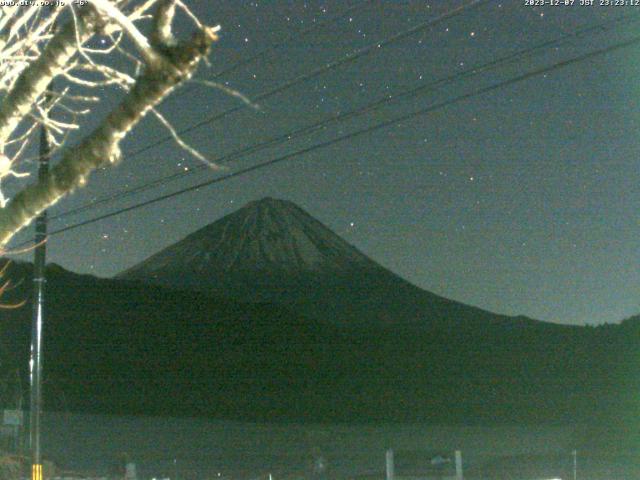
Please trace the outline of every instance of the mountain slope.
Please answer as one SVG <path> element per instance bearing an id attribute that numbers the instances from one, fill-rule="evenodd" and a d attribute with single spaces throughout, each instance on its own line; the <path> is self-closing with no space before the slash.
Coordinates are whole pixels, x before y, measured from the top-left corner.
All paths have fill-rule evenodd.
<path id="1" fill-rule="evenodd" d="M 426 327 L 437 324 L 503 324 L 522 325 L 534 322 L 524 318 L 515 319 L 494 314 L 450 300 L 420 289 L 394 274 L 367 257 L 296 205 L 288 201 L 267 198 L 251 203 L 177 242 L 117 276 L 121 279 L 199 290 L 245 301 L 267 301 L 293 306 L 305 315 L 349 326 L 369 326 L 373 325 Z"/>

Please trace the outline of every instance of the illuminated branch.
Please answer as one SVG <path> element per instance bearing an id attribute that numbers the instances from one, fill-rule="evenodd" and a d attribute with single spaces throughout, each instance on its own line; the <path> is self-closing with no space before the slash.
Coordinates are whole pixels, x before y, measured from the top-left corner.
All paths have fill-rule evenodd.
<path id="1" fill-rule="evenodd" d="M 0 181 L 28 175 L 15 169 L 38 125 L 46 126 L 54 153 L 59 149 L 62 153 L 61 160 L 52 168 L 47 176 L 28 186 L 8 200 L 0 193 L 0 248 L 41 212 L 78 187 L 84 185 L 93 170 L 117 163 L 120 158 L 120 143 L 149 111 L 153 112 L 163 125 L 175 134 L 175 129 L 154 107 L 183 82 L 190 79 L 201 61 L 205 59 L 218 30 L 202 25 L 181 0 L 147 0 L 139 4 L 133 0 L 89 0 L 89 5 L 76 9 L 72 2 L 45 15 L 42 9 L 6 7 L 0 13 L 0 95 L 4 92 L 0 108 Z M 124 97 L 95 130 L 71 148 L 65 145 L 68 134 L 80 129 L 79 117 L 90 111 L 89 105 L 100 101 L 105 88 L 111 86 L 126 92 Z M 171 28 L 177 8 L 195 23 L 196 32 L 190 40 L 180 43 L 175 40 Z M 135 23 L 150 18 L 152 31 L 147 38 Z M 206 159 L 174 134 L 175 142 L 202 161 Z M 62 10 L 69 12 L 67 23 L 56 31 L 53 27 Z M 47 92 L 48 87 L 56 77 L 66 86 L 59 92 Z M 126 60 L 131 71 L 115 66 L 123 64 L 110 59 L 115 54 Z M 125 35 L 137 52 L 128 52 L 121 41 Z M 154 5 L 157 9 L 152 17 L 147 13 Z M 86 45 L 96 35 L 98 40 Z M 87 95 L 88 90 L 99 94 Z M 54 109 L 58 112 L 55 116 L 50 115 Z"/>
<path id="2" fill-rule="evenodd" d="M 77 38 L 83 43 L 94 34 L 100 22 L 99 18 L 92 10 L 84 9 L 77 22 L 70 22 L 51 38 L 41 55 L 20 72 L 21 73 L 0 105 L 0 152 L 3 152 L 5 144 L 21 122 L 38 102 L 54 78 L 63 73 L 77 51 L 78 45 Z M 3 62 L 8 60 L 3 53 Z"/>
<path id="3" fill-rule="evenodd" d="M 143 117 L 152 108 L 171 92 L 177 85 L 191 77 L 199 62 L 208 52 L 210 45 L 216 38 L 217 28 L 206 28 L 201 30 L 188 42 L 166 50 L 158 64 L 148 65 L 145 71 L 122 101 L 107 117 L 98 128 L 76 147 L 67 150 L 60 161 L 43 180 L 29 186 L 13 197 L 4 209 L 0 210 L 0 245 L 5 245 L 17 231 L 29 223 L 42 211 L 76 188 L 85 184 L 88 176 L 95 169 L 117 163 L 120 158 L 119 143 Z"/>

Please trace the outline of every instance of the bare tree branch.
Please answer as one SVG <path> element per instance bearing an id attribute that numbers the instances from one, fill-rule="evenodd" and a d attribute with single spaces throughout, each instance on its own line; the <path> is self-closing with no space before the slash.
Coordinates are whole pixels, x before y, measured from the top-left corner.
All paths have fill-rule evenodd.
<path id="1" fill-rule="evenodd" d="M 92 9 L 84 8 L 79 16 L 77 22 L 69 22 L 50 40 L 41 55 L 23 71 L 13 87 L 0 105 L 0 153 L 3 153 L 4 146 L 18 126 L 43 94 L 53 79 L 64 72 L 67 66 L 78 49 L 78 37 L 82 43 L 93 35 L 101 22 L 99 17 Z"/>
<path id="2" fill-rule="evenodd" d="M 59 163 L 52 168 L 48 176 L 24 189 L 12 198 L 5 208 L 0 210 L 0 246 L 6 245 L 15 233 L 28 224 L 42 211 L 76 188 L 85 184 L 90 173 L 95 169 L 117 163 L 120 158 L 120 142 L 151 109 L 172 92 L 175 87 L 192 76 L 199 63 L 207 54 L 212 42 L 216 40 L 218 28 L 205 27 L 197 32 L 191 40 L 172 47 L 168 45 L 151 64 L 147 64 L 144 71 L 118 106 L 112 110 L 103 122 L 77 146 L 66 151 Z M 62 44 L 49 52 L 50 61 L 56 65 L 56 75 L 64 70 L 63 57 L 68 61 L 72 57 L 65 49 L 76 49 L 63 41 Z M 40 68 L 46 71 L 45 77 L 52 78 L 52 67 L 45 64 Z M 86 29 L 89 22 L 85 17 L 81 29 Z M 73 28 L 65 37 L 76 35 Z M 7 123 L 16 121 L 5 115 Z M 33 79 L 31 83 L 40 84 L 40 79 Z"/>

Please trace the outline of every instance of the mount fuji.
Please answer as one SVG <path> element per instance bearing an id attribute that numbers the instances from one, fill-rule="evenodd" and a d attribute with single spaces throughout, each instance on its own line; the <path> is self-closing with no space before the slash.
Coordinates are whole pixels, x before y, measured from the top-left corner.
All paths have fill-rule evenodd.
<path id="1" fill-rule="evenodd" d="M 303 314 L 349 326 L 404 326 L 425 327 L 440 324 L 453 325 L 460 322 L 490 324 L 527 324 L 535 321 L 521 317 L 506 317 L 450 300 L 416 287 L 373 261 L 292 202 L 270 198 L 253 202 L 201 229 L 118 275 L 119 279 L 202 291 L 246 302 L 267 302 L 293 306 Z"/>

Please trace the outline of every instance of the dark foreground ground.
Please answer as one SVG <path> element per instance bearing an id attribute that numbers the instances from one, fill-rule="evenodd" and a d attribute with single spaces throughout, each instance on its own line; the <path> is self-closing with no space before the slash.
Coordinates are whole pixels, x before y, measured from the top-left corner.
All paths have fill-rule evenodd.
<path id="1" fill-rule="evenodd" d="M 182 418 L 105 416 L 47 413 L 44 415 L 43 448 L 46 457 L 64 470 L 90 476 L 118 476 L 124 456 L 136 464 L 139 478 L 177 478 L 181 480 L 216 478 L 249 480 L 284 479 L 383 478 L 385 469 L 385 450 L 394 449 L 396 473 L 399 478 L 439 478 L 453 473 L 452 465 L 435 466 L 431 460 L 437 457 L 452 458 L 455 450 L 462 450 L 465 478 L 486 479 L 573 479 L 573 448 L 588 434 L 583 427 L 553 426 L 453 427 L 411 424 L 345 425 L 248 423 Z M 597 480 L 628 480 L 640 478 L 640 464 L 635 453 L 614 444 L 609 451 L 577 450 L 578 478 Z"/>

